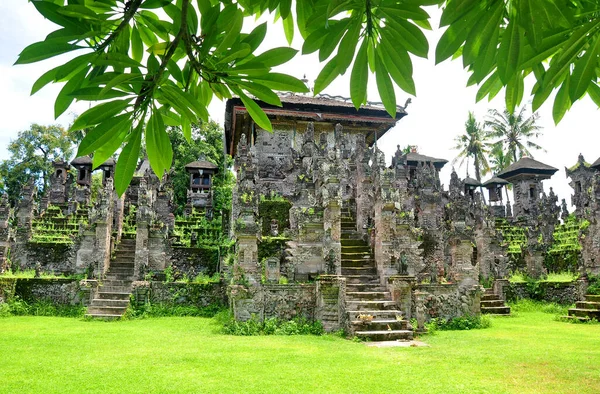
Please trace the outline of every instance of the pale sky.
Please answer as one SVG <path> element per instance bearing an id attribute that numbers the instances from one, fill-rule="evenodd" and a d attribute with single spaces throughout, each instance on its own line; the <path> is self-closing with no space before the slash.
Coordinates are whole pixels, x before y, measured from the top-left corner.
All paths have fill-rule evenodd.
<path id="1" fill-rule="evenodd" d="M 434 66 L 435 43 L 441 34 L 441 30 L 435 29 L 428 36 L 430 43 L 430 59 L 413 58 L 414 76 L 417 92 L 407 110 L 408 114 L 380 140 L 379 147 L 384 151 L 389 162 L 398 145 L 417 145 L 420 153 L 452 161 L 458 152 L 453 150 L 454 138 L 463 132 L 468 111 L 473 111 L 480 122 L 484 120 L 488 109 L 494 108 L 502 111 L 504 102 L 503 91 L 490 103 L 485 100 L 475 104 L 476 87 L 466 88 L 468 73 L 462 69 L 461 59 Z M 56 121 L 53 115 L 54 100 L 62 85 L 47 86 L 33 96 L 29 95 L 33 83 L 44 72 L 64 62 L 64 58 L 59 57 L 30 65 L 12 66 L 21 50 L 31 43 L 42 40 L 57 27 L 37 13 L 31 4 L 23 0 L 3 0 L 0 4 L 0 95 L 0 159 L 8 158 L 6 148 L 10 140 L 15 138 L 18 132 L 29 128 L 31 123 L 68 125 L 73 119 L 75 114 L 83 112 L 87 107 L 88 103 L 76 103 Z M 543 137 L 537 141 L 547 152 L 535 152 L 533 158 L 560 170 L 549 180 L 544 182 L 546 191 L 552 186 L 560 198 L 566 198 L 569 204 L 572 191 L 565 176 L 564 167 L 574 165 L 580 152 L 590 164 L 600 156 L 600 139 L 598 133 L 600 126 L 600 112 L 588 96 L 577 102 L 565 116 L 559 125 L 555 127 L 552 117 L 552 96 L 539 111 L 540 117 L 539 123 L 543 128 Z M 281 70 L 302 79 L 304 73 L 310 81 L 314 81 L 323 65 L 319 64 L 316 56 L 297 56 Z M 273 47 L 286 45 L 279 23 L 269 27 L 266 39 L 259 51 Z M 349 72 L 329 86 L 324 93 L 349 97 Z M 223 124 L 224 104 L 215 100 L 209 108 L 210 116 L 219 123 Z M 369 101 L 379 101 L 373 75 L 369 84 Z M 452 165 L 448 163 L 441 173 L 442 183 L 448 185 Z M 403 104 L 410 95 L 396 88 L 397 103 Z M 466 167 L 457 170 L 461 178 L 465 177 Z M 296 39 L 292 46 L 298 50 L 301 46 L 300 41 Z M 433 16 L 432 25 L 436 27 L 439 17 Z M 439 12 L 433 8 L 432 14 Z"/>

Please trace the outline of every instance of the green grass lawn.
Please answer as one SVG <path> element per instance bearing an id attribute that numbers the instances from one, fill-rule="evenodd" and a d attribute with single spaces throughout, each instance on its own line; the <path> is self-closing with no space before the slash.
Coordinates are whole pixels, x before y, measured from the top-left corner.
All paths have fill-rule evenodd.
<path id="1" fill-rule="evenodd" d="M 519 312 L 513 317 L 493 318 L 492 327 L 485 330 L 442 332 L 422 338 L 432 346 L 425 348 L 374 348 L 332 336 L 301 336 L 237 337 L 220 335 L 214 320 L 201 318 L 160 318 L 111 322 L 86 321 L 70 318 L 36 317 L 9 317 L 0 319 L 0 393 L 93 393 L 171 393 L 175 392 L 224 393 L 427 393 L 598 393 L 600 385 L 600 325 L 571 324 L 554 321 L 554 315 L 537 312 Z"/>

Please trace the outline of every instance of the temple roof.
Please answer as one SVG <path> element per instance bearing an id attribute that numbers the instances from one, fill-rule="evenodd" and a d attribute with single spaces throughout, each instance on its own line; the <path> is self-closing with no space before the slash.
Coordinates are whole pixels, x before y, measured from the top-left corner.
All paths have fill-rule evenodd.
<path id="1" fill-rule="evenodd" d="M 419 163 L 433 163 L 434 167 L 439 170 L 448 162 L 448 160 L 436 158 L 420 154 L 416 152 L 410 152 L 406 155 L 407 165 L 416 165 Z"/>
<path id="2" fill-rule="evenodd" d="M 211 162 L 204 160 L 199 160 L 186 164 L 185 168 L 186 170 L 191 169 L 218 169 L 218 166 L 216 165 Z"/>
<path id="3" fill-rule="evenodd" d="M 600 167 L 600 156 L 595 162 L 591 164 L 591 168 L 599 169 Z"/>
<path id="4" fill-rule="evenodd" d="M 115 166 L 116 163 L 114 159 L 112 157 L 110 158 L 100 165 L 101 166 Z"/>
<path id="5" fill-rule="evenodd" d="M 88 156 L 81 156 L 83 157 L 78 157 L 71 161 L 71 165 L 75 166 L 78 165 L 92 165 L 92 158 Z"/>
<path id="6" fill-rule="evenodd" d="M 504 185 L 510 183 L 504 179 L 500 178 L 497 176 L 493 176 L 493 177 L 483 183 L 482 186 L 487 187 L 487 186 L 500 185 Z"/>
<path id="7" fill-rule="evenodd" d="M 541 177 L 545 179 L 549 178 L 558 171 L 558 169 L 545 164 L 528 157 L 523 157 L 496 175 L 508 181 L 514 180 L 518 178 L 531 177 Z"/>
<path id="8" fill-rule="evenodd" d="M 576 164 L 569 168 L 565 168 L 567 173 L 571 173 L 577 170 L 583 166 L 586 169 L 591 167 L 591 163 L 586 162 L 582 154 L 578 155 L 578 160 Z M 599 159 L 598 158 L 597 163 Z M 600 166 L 600 161 L 599 164 Z"/>
<path id="9" fill-rule="evenodd" d="M 475 179 L 470 177 L 466 177 L 463 182 L 465 185 L 472 186 L 481 186 L 481 183 Z"/>
<path id="10" fill-rule="evenodd" d="M 321 95 L 315 96 L 283 93 L 279 95 L 282 106 L 280 107 L 263 102 L 259 100 L 255 100 L 272 122 L 275 128 L 277 123 L 302 122 L 326 123 L 335 124 L 340 123 L 343 127 L 352 126 L 364 129 L 366 143 L 370 146 L 396 124 L 396 122 L 407 114 L 403 106 L 397 106 L 396 118 L 392 118 L 381 104 L 369 102 L 357 110 L 349 99 L 338 96 Z M 235 97 L 227 101 L 226 106 L 224 127 L 225 131 L 224 136 L 225 152 L 235 157 L 238 142 L 241 134 L 246 133 L 250 141 L 248 130 L 255 130 L 254 124 L 251 120 L 245 107 L 240 98 Z"/>

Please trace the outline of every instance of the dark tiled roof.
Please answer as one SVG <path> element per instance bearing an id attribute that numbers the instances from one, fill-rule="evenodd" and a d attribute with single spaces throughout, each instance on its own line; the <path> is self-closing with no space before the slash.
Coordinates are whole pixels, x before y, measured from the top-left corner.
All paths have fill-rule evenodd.
<path id="1" fill-rule="evenodd" d="M 116 163 L 114 159 L 112 158 L 110 158 L 104 162 L 104 163 L 100 165 L 103 166 L 115 166 Z"/>
<path id="2" fill-rule="evenodd" d="M 509 182 L 503 179 L 496 176 L 493 177 L 482 184 L 482 186 L 487 186 L 496 184 L 503 185 L 508 184 Z"/>
<path id="3" fill-rule="evenodd" d="M 596 169 L 600 168 L 600 158 L 598 158 L 595 162 L 591 164 L 591 168 L 596 168 Z"/>
<path id="4" fill-rule="evenodd" d="M 187 164 L 185 167 L 187 169 L 216 169 L 219 167 L 218 166 L 208 161 L 204 160 L 199 160 Z"/>
<path id="5" fill-rule="evenodd" d="M 559 170 L 558 169 L 542 163 L 528 157 L 523 157 L 496 175 L 499 177 L 508 180 L 513 177 L 517 175 L 523 174 L 542 175 L 552 175 Z"/>
<path id="6" fill-rule="evenodd" d="M 76 165 L 92 165 L 92 159 L 88 156 L 81 156 L 83 157 L 78 157 L 71 161 L 71 165 L 75 166 Z"/>
<path id="7" fill-rule="evenodd" d="M 465 185 L 470 186 L 481 186 L 481 183 L 475 179 L 470 177 L 468 177 L 463 181 Z"/>
<path id="8" fill-rule="evenodd" d="M 320 95 L 314 96 L 291 94 L 280 94 L 279 97 L 282 103 L 313 105 L 332 107 L 340 107 L 355 108 L 350 99 L 339 96 Z M 387 112 L 381 103 L 372 103 L 368 102 L 367 104 L 360 107 L 362 109 L 381 111 L 385 113 Z M 399 113 L 406 114 L 403 106 L 397 106 L 397 110 Z"/>

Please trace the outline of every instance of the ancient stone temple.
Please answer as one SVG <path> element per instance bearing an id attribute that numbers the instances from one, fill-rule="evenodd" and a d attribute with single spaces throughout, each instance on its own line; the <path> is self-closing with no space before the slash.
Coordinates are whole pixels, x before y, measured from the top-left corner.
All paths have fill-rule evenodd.
<path id="1" fill-rule="evenodd" d="M 381 106 L 365 106 L 356 111 L 348 102 L 328 97 L 283 96 L 281 109 L 260 103 L 273 125 L 273 133 L 267 132 L 254 123 L 239 99 L 228 100 L 225 125 L 226 151 L 234 157 L 238 180 L 234 191 L 232 213 L 233 234 L 237 242 L 237 259 L 233 270 L 232 303 L 236 317 L 243 320 L 255 315 L 260 318 L 301 314 L 322 320 L 327 330 L 344 328 L 356 334 L 374 339 L 411 337 L 407 320 L 418 311 L 428 311 L 418 318 L 479 313 L 478 267 L 473 261 L 473 228 L 480 205 L 468 185 L 461 183 L 450 195 L 441 188 L 439 171 L 448 161 L 412 152 L 404 155 L 399 148 L 389 168 L 382 152 L 377 147 L 377 140 L 391 129 L 406 113 L 399 107 L 396 119 L 391 118 Z M 275 221 L 276 238 L 266 208 L 278 201 L 284 207 Z M 445 226 L 445 206 L 451 202 L 454 208 L 451 214 L 455 224 L 451 229 Z M 281 242 L 279 248 L 270 247 L 276 240 Z M 272 284 L 277 279 L 286 286 Z M 268 227 L 260 221 L 269 220 Z"/>

